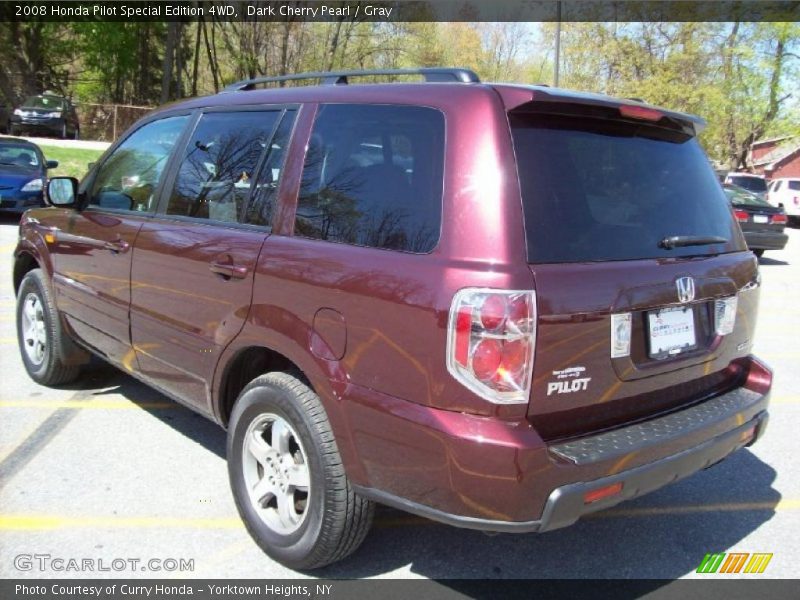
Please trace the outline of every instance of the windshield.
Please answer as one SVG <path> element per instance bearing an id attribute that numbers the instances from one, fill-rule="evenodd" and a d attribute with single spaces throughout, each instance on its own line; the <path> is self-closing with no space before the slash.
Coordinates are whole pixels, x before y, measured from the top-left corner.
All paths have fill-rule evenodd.
<path id="1" fill-rule="evenodd" d="M 30 146 L 17 144 L 0 144 L 0 165 L 13 165 L 21 167 L 31 168 L 39 166 L 39 159 L 34 149 Z"/>
<path id="2" fill-rule="evenodd" d="M 745 249 L 732 217 L 729 204 L 707 159 L 695 139 L 683 134 L 638 123 L 549 115 L 511 115 L 511 124 L 523 201 L 529 262 L 537 263 L 600 261 L 704 255 Z M 728 242 L 667 248 L 658 246 L 663 239 L 675 236 L 704 238 L 721 237 Z"/>
<path id="3" fill-rule="evenodd" d="M 761 197 L 739 186 L 732 184 L 724 184 L 724 190 L 732 205 L 747 205 L 763 207 L 769 207 L 773 206 Z"/>
<path id="4" fill-rule="evenodd" d="M 745 176 L 729 175 L 727 179 L 729 182 L 756 193 L 762 193 L 767 191 L 767 185 L 765 180 L 761 178 Z"/>
<path id="5" fill-rule="evenodd" d="M 24 107 L 29 108 L 47 109 L 55 111 L 58 110 L 63 110 L 63 99 L 51 96 L 29 96 L 23 104 Z"/>

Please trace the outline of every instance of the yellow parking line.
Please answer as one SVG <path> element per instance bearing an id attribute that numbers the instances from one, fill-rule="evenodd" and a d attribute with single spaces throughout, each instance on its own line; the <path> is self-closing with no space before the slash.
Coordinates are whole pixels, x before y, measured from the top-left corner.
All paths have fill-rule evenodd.
<path id="1" fill-rule="evenodd" d="M 775 502 L 756 502 L 724 503 L 680 506 L 651 507 L 612 509 L 592 514 L 590 518 L 615 517 L 634 517 L 687 514 L 714 512 L 757 511 L 769 510 L 774 511 L 796 510 L 800 508 L 800 499 L 781 499 Z"/>
<path id="2" fill-rule="evenodd" d="M 208 529 L 240 529 L 245 527 L 238 517 L 199 518 L 174 517 L 69 516 L 45 514 L 12 514 L 0 516 L 0 531 L 18 531 L 102 528 L 125 529 L 163 528 Z M 775 502 L 762 501 L 758 502 L 724 503 L 697 505 L 634 508 L 628 509 L 612 509 L 590 515 L 585 518 L 634 517 L 643 517 L 705 513 L 714 512 L 757 511 L 780 511 L 800 509 L 800 499 L 782 499 Z M 380 528 L 414 525 L 436 525 L 436 522 L 411 515 L 402 517 L 376 520 L 375 525 Z M 235 544 L 229 551 L 234 555 L 238 549 Z"/>
<path id="3" fill-rule="evenodd" d="M 98 400 L 78 401 L 18 400 L 8 401 L 0 401 L 0 408 L 25 408 L 48 409 L 58 408 L 75 409 L 127 410 L 140 409 L 148 410 L 154 409 L 176 408 L 180 405 L 170 402 L 135 402 L 124 399 L 96 399 Z"/>
<path id="4" fill-rule="evenodd" d="M 17 243 L 10 243 L 12 244 L 8 244 L 0 245 L 0 252 L 7 252 L 12 251 L 17 247 Z"/>
<path id="5" fill-rule="evenodd" d="M 179 528 L 202 529 L 239 529 L 244 527 L 239 517 L 201 518 L 161 517 L 119 517 L 115 516 L 81 517 L 73 517 L 54 515 L 22 514 L 20 515 L 0 515 L 0 530 L 7 531 L 53 530 L 62 529 L 89 528 Z"/>
<path id="6" fill-rule="evenodd" d="M 773 404 L 796 404 L 800 403 L 800 396 L 778 396 L 771 398 L 770 403 Z"/>
<path id="7" fill-rule="evenodd" d="M 17 344 L 17 338 L 15 337 L 6 337 L 4 338 L 0 338 L 0 344 L 6 344 L 10 345 L 13 344 Z"/>

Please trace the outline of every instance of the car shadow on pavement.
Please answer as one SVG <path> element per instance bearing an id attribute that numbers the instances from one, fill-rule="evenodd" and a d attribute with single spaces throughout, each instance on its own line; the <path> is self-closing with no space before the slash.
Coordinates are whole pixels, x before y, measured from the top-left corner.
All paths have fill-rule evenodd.
<path id="1" fill-rule="evenodd" d="M 91 397 L 101 397 L 107 395 L 121 395 L 131 402 L 142 405 L 142 409 L 147 411 L 170 427 L 223 459 L 226 455 L 226 433 L 221 427 L 203 416 L 164 395 L 129 375 L 102 361 L 93 359 L 93 363 L 86 370 L 86 374 L 75 385 L 79 387 L 90 388 L 90 382 L 101 382 L 96 391 L 90 393 Z M 156 405 L 152 409 L 149 405 Z"/>
<path id="2" fill-rule="evenodd" d="M 407 567 L 415 574 L 433 579 L 561 579 L 610 578 L 671 580 L 695 571 L 706 553 L 733 550 L 746 552 L 754 550 L 739 543 L 773 516 L 781 495 L 772 487 L 777 473 L 748 449 L 743 449 L 717 465 L 646 496 L 587 517 L 571 527 L 541 534 L 500 534 L 490 536 L 480 532 L 454 528 L 379 505 L 376 511 L 375 523 L 364 544 L 351 558 L 308 574 L 323 578 L 358 578 L 379 576 Z M 150 404 L 163 405 L 171 400 L 113 367 L 102 367 L 112 370 L 91 395 L 120 394 L 217 456 L 225 458 L 225 432 L 217 425 L 177 403 L 168 409 L 146 408 Z M 468 596 L 482 596 L 470 587 L 453 580 L 452 587 Z M 662 586 L 664 581 L 652 581 L 652 589 Z"/>
<path id="3" fill-rule="evenodd" d="M 760 257 L 758 260 L 760 266 L 786 266 L 790 264 L 788 262 L 768 257 Z"/>

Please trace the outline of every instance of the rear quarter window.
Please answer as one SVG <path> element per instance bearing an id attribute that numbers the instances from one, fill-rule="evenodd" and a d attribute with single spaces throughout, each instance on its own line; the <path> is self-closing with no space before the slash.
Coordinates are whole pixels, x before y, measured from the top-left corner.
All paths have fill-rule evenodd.
<path id="1" fill-rule="evenodd" d="M 306 155 L 295 221 L 295 235 L 334 242 L 417 253 L 429 253 L 438 243 L 441 220 L 445 120 L 441 112 L 431 108 L 411 106 L 330 104 L 322 106 L 316 120 Z"/>

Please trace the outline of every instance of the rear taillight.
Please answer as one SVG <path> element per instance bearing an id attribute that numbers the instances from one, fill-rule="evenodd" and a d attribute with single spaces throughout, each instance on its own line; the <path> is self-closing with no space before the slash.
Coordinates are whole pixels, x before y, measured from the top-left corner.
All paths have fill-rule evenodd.
<path id="1" fill-rule="evenodd" d="M 531 291 L 512 291 L 478 288 L 466 288 L 456 293 L 451 306 L 448 328 L 447 365 L 449 372 L 463 385 L 488 401 L 499 404 L 527 403 L 533 367 L 536 325 L 535 293 Z"/>
<path id="2" fill-rule="evenodd" d="M 772 216 L 772 223 L 777 224 L 783 224 L 783 225 L 787 224 L 788 220 L 787 216 L 784 214 L 777 214 Z"/>
<path id="3" fill-rule="evenodd" d="M 727 335 L 733 332 L 735 326 L 735 322 L 738 303 L 737 295 L 727 298 L 715 300 L 715 330 L 718 335 Z"/>
<path id="4" fill-rule="evenodd" d="M 742 222 L 747 222 L 749 219 L 749 215 L 746 211 L 736 210 L 734 212 L 737 221 Z"/>

